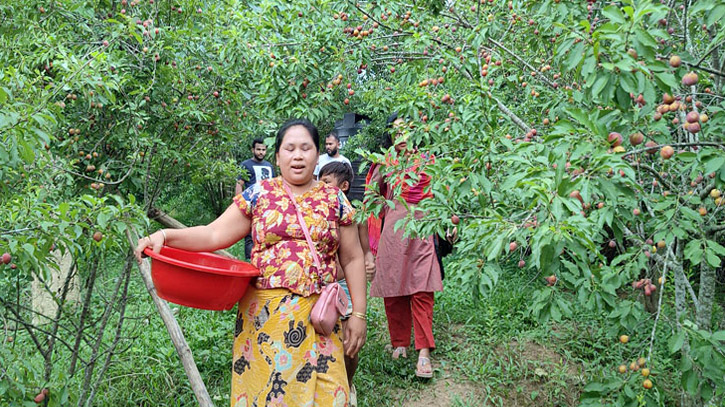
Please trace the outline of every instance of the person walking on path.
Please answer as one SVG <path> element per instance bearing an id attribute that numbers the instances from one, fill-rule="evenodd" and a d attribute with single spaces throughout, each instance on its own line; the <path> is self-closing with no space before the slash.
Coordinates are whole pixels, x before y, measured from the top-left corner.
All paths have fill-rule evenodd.
<path id="1" fill-rule="evenodd" d="M 431 178 L 424 171 L 426 162 L 433 162 L 433 157 L 418 153 L 407 145 L 407 124 L 394 113 L 388 120 L 388 128 L 392 130 L 392 134 L 385 134 L 383 140 L 384 149 L 394 145 L 395 154 L 382 165 L 374 165 L 370 170 L 368 183 L 379 187 L 379 193 L 388 200 L 404 200 L 408 207 L 401 202 L 396 202 L 394 208 L 385 207 L 382 217 L 382 229 L 379 233 L 379 241 L 371 242 L 376 251 L 376 273 L 371 285 L 370 296 L 383 297 L 394 359 L 407 356 L 407 349 L 410 345 L 411 325 L 414 330 L 415 348 L 419 353 L 415 375 L 425 378 L 433 377 L 430 353 L 435 347 L 432 329 L 433 323 L 434 292 L 442 291 L 442 280 L 441 271 L 436 255 L 433 236 L 404 237 L 404 226 L 395 231 L 397 222 L 413 211 L 416 219 L 421 219 L 424 214 L 415 210 L 417 204 L 432 197 L 430 190 Z M 399 160 L 410 164 L 402 176 L 394 174 L 388 166 L 397 164 Z M 408 182 L 414 173 L 417 181 L 412 185 Z M 377 240 L 375 231 L 371 231 L 372 240 Z"/>
<path id="2" fill-rule="evenodd" d="M 321 155 L 314 171 L 314 176 L 318 178 L 320 169 L 330 162 L 339 161 L 344 162 L 352 168 L 352 165 L 349 159 L 344 156 L 339 152 L 340 144 L 339 136 L 335 132 L 331 132 L 327 137 L 325 141 L 326 154 Z"/>
<path id="3" fill-rule="evenodd" d="M 275 176 L 274 166 L 264 159 L 266 154 L 267 148 L 261 138 L 255 138 L 252 143 L 251 149 L 253 157 L 242 162 L 239 166 L 246 170 L 249 178 L 246 182 L 239 176 L 235 188 L 235 196 L 256 183 Z M 245 259 L 250 260 L 251 252 L 253 245 L 251 235 L 245 236 Z"/>
<path id="4" fill-rule="evenodd" d="M 356 226 L 353 222 L 354 209 L 340 190 L 314 179 L 313 170 L 318 157 L 318 135 L 316 127 L 306 120 L 291 120 L 284 124 L 276 135 L 276 159 L 282 176 L 258 182 L 237 196 L 228 209 L 210 224 L 183 229 L 163 229 L 139 240 L 135 253 L 138 260 L 146 246 L 159 253 L 163 245 L 194 251 L 211 251 L 229 247 L 251 232 L 254 243 L 251 263 L 262 272 L 240 301 L 234 333 L 231 396 L 231 407 L 244 407 L 278 405 L 343 407 L 349 403 L 349 390 L 344 363 L 344 355 L 355 356 L 364 344 L 366 333 L 366 287 L 363 257 Z M 317 333 L 310 322 L 310 313 L 324 285 L 336 281 L 336 256 L 345 272 L 353 305 L 352 315 L 346 324 L 343 343 L 341 323 L 339 319 L 331 335 L 324 336 Z M 296 207 L 301 212 L 314 244 L 314 249 L 308 243 Z M 321 268 L 316 268 L 312 250 L 318 251 Z"/>

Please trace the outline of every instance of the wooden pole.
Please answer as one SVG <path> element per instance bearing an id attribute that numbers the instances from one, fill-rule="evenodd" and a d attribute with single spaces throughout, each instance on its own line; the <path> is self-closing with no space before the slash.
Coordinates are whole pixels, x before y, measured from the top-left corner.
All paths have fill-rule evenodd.
<path id="1" fill-rule="evenodd" d="M 177 220 L 161 210 L 157 208 L 150 208 L 147 213 L 149 218 L 156 221 L 166 227 L 169 228 L 180 229 L 188 227 Z M 231 258 L 237 258 L 227 251 L 222 249 L 213 252 L 223 256 Z"/>
<path id="2" fill-rule="evenodd" d="M 150 262 L 148 259 L 144 259 L 139 265 L 139 271 L 148 291 L 151 296 L 173 342 L 200 407 L 215 407 L 210 397 L 193 358 L 192 352 L 187 343 L 180 327 L 169 307 L 167 302 L 159 297 L 157 293 L 151 277 Z M 137 234 L 127 229 L 126 234 L 131 247 L 136 247 L 138 239 Z"/>

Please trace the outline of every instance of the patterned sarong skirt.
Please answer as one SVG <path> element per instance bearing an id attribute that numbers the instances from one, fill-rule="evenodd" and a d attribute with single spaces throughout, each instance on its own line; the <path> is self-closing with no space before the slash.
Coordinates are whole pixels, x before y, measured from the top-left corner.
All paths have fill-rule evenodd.
<path id="1" fill-rule="evenodd" d="M 344 407 L 348 405 L 348 386 L 344 361 L 341 325 L 339 320 L 330 338 L 316 333 L 309 320 L 310 312 L 319 295 L 303 297 L 284 289 L 273 289 L 259 290 L 251 286 L 239 304 L 233 350 L 233 364 L 231 394 L 231 407 L 295 406 L 316 407 Z"/>

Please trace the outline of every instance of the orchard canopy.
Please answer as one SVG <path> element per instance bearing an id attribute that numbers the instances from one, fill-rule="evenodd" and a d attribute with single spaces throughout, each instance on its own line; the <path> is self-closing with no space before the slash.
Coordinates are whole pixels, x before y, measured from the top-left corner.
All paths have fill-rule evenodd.
<path id="1" fill-rule="evenodd" d="M 164 190 L 186 180 L 203 186 L 217 214 L 229 204 L 238 162 L 255 136 L 270 136 L 288 117 L 307 117 L 325 133 L 348 111 L 372 117 L 372 123 L 347 143 L 345 154 L 369 162 L 385 159 L 378 142 L 388 114 L 397 112 L 409 122 L 409 139 L 436 158 L 427 168 L 435 198 L 419 207 L 427 216 L 407 226 L 408 233 L 442 233 L 456 225 L 459 238 L 446 275 L 480 300 L 510 273 L 528 273 L 533 281 L 529 313 L 541 323 L 566 321 L 575 309 L 593 310 L 608 315 L 607 335 L 616 338 L 649 323 L 642 343 L 663 345 L 673 357 L 684 401 L 695 403 L 721 400 L 725 391 L 725 345 L 723 297 L 725 146 L 725 4 L 718 0 L 606 1 L 557 0 L 374 2 L 350 1 L 32 0 L 0 2 L 0 252 L 8 254 L 0 265 L 0 305 L 32 338 L 48 363 L 60 346 L 29 320 L 27 282 L 46 279 L 56 264 L 52 252 L 69 253 L 79 264 L 83 280 L 111 255 L 125 260 L 129 247 L 125 231 L 155 228 L 145 215 Z M 613 372 L 593 380 L 581 399 L 586 400 L 634 400 Z M 52 319 L 58 336 L 71 335 L 65 352 L 94 346 L 63 329 L 79 317 L 61 309 Z M 89 362 L 78 366 L 91 374 L 74 397 L 93 398 L 93 379 L 104 372 Z M 369 193 L 359 218 L 393 203 Z M 45 379 L 67 381 L 46 362 Z M 664 326 L 666 335 L 653 335 Z"/>

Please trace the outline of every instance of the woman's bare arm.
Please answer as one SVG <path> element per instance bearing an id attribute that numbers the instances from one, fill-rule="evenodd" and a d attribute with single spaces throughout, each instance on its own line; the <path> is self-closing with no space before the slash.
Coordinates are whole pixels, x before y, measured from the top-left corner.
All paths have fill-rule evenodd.
<path id="1" fill-rule="evenodd" d="M 353 306 L 353 315 L 346 324 L 345 341 L 344 345 L 347 356 L 354 356 L 358 352 L 365 342 L 366 328 L 366 321 L 354 315 L 356 313 L 366 314 L 366 294 L 367 285 L 366 281 L 363 255 L 358 236 L 357 225 L 341 226 L 340 239 L 340 244 L 338 252 L 340 263 L 344 271 L 350 293 Z"/>
<path id="2" fill-rule="evenodd" d="M 251 220 L 239 210 L 236 204 L 231 204 L 224 213 L 208 225 L 198 226 L 182 229 L 164 229 L 164 232 L 158 231 L 147 237 L 140 239 L 135 251 L 136 257 L 140 261 L 143 250 L 147 247 L 151 247 L 155 252 L 159 252 L 164 244 L 168 246 L 191 251 L 213 251 L 229 247 L 241 239 L 249 233 L 251 228 Z"/>

